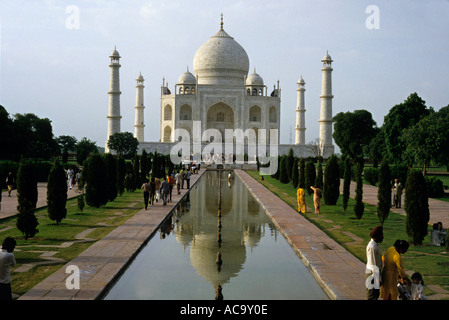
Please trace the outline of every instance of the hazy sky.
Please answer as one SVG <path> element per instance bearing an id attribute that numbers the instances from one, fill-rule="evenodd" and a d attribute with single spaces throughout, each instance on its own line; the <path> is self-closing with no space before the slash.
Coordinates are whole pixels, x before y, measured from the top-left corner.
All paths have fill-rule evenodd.
<path id="1" fill-rule="evenodd" d="M 134 121 L 137 77 L 141 71 L 145 79 L 145 141 L 156 141 L 160 140 L 160 89 L 164 76 L 172 91 L 178 78 L 187 68 L 193 72 L 193 57 L 198 48 L 220 29 L 220 13 L 224 14 L 224 30 L 244 47 L 250 59 L 250 73 L 256 68 L 270 91 L 278 79 L 282 90 L 281 103 L 281 143 L 294 143 L 297 93 L 297 82 L 301 75 L 306 83 L 306 143 L 319 137 L 319 121 L 322 58 L 328 50 L 333 59 L 333 114 L 360 109 L 370 110 L 379 127 L 391 107 L 404 101 L 414 91 L 436 110 L 449 104 L 449 30 L 449 0 L 417 1 L 340 0 L 216 1 L 211 0 L 105 1 L 100 0 L 84 1 L 34 1 L 0 0 L 0 102 L 11 115 L 17 113 L 33 113 L 42 118 L 51 118 L 55 136 L 70 135 L 79 139 L 86 137 L 104 146 L 107 130 L 109 75 L 109 56 L 115 46 L 122 57 L 120 70 L 122 130 L 134 133 Z"/>

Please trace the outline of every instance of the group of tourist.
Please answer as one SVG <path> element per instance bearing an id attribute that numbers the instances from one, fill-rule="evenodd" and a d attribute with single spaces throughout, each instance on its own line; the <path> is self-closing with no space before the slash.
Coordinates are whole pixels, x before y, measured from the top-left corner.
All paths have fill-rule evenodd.
<path id="1" fill-rule="evenodd" d="M 366 248 L 367 263 L 366 266 L 366 300 L 378 300 L 380 298 L 384 300 L 396 300 L 399 298 L 403 300 L 426 300 L 424 292 L 422 275 L 417 272 L 412 275 L 410 280 L 407 275 L 403 266 L 402 255 L 408 251 L 409 243 L 405 240 L 396 240 L 393 246 L 391 247 L 382 255 L 380 245 L 384 238 L 382 226 L 376 226 L 370 233 L 371 239 Z"/>
<path id="2" fill-rule="evenodd" d="M 178 170 L 173 170 L 172 173 L 161 179 L 153 177 L 150 180 L 146 178 L 141 187 L 143 191 L 145 210 L 147 210 L 149 204 L 153 205 L 160 200 L 162 201 L 163 205 L 167 205 L 167 203 L 172 201 L 172 194 L 175 184 L 177 190 L 177 194 L 181 194 L 181 189 L 184 189 L 184 184 L 186 184 L 186 188 L 190 190 L 190 179 L 192 174 L 198 174 L 198 168 L 195 164 L 191 165 L 187 164 L 184 169 Z"/>
<path id="3" fill-rule="evenodd" d="M 314 192 L 313 200 L 315 210 L 314 213 L 319 215 L 321 206 L 322 190 L 316 186 L 312 186 L 310 187 Z M 298 188 L 297 191 L 298 211 L 298 212 L 302 213 L 306 213 L 307 210 L 305 196 L 305 192 L 303 188 Z"/>

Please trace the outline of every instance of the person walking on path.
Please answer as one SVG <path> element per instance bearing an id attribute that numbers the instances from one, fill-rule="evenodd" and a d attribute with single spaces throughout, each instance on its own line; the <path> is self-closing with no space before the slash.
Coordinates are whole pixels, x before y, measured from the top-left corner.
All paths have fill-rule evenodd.
<path id="1" fill-rule="evenodd" d="M 74 174 L 74 170 L 70 167 L 67 171 L 67 175 L 69 187 L 70 191 L 72 188 Z"/>
<path id="2" fill-rule="evenodd" d="M 161 199 L 160 189 L 161 183 L 161 182 L 159 178 L 154 178 L 155 186 L 156 197 L 156 201 L 157 203 L 159 199 Z"/>
<path id="3" fill-rule="evenodd" d="M 320 213 L 321 203 L 322 192 L 321 189 L 315 186 L 315 187 L 310 186 L 310 187 L 314 192 L 313 200 L 314 202 L 315 212 L 313 213 L 318 214 Z"/>
<path id="4" fill-rule="evenodd" d="M 175 179 L 173 175 L 168 175 L 167 178 L 167 180 L 169 184 L 169 202 L 172 202 L 172 192 L 174 187 L 175 181 Z"/>
<path id="5" fill-rule="evenodd" d="M 12 173 L 13 172 L 9 172 L 9 173 L 6 179 L 6 183 L 8 191 L 8 197 L 12 196 L 11 195 L 11 193 L 14 187 L 14 177 Z"/>
<path id="6" fill-rule="evenodd" d="M 304 213 L 306 212 L 306 208 L 305 193 L 303 188 L 298 188 L 297 193 L 298 208 L 298 212 Z"/>
<path id="7" fill-rule="evenodd" d="M 370 234 L 371 239 L 366 248 L 366 254 L 367 258 L 366 271 L 365 273 L 366 277 L 366 300 L 378 300 L 380 293 L 382 266 L 382 256 L 381 249 L 379 245 L 383 240 L 384 237 L 383 232 L 383 226 L 378 226 L 373 228 Z"/>
<path id="8" fill-rule="evenodd" d="M 189 170 L 187 170 L 186 175 L 187 189 L 190 189 L 190 183 L 191 171 Z"/>
<path id="9" fill-rule="evenodd" d="M 152 205 L 154 205 L 156 189 L 155 184 L 154 177 L 152 177 L 150 181 L 150 188 L 149 203 Z"/>
<path id="10" fill-rule="evenodd" d="M 402 184 L 399 182 L 398 181 L 396 189 L 395 202 L 396 208 L 401 208 L 401 198 L 403 190 Z"/>
<path id="11" fill-rule="evenodd" d="M 399 239 L 395 241 L 394 246 L 389 248 L 383 256 L 382 259 L 383 261 L 382 284 L 380 292 L 381 298 L 384 300 L 397 300 L 398 296 L 398 275 L 401 279 L 401 281 L 407 284 L 411 282 L 410 281 L 407 276 L 403 267 L 402 258 L 402 254 L 406 253 L 409 247 L 409 243 L 405 240 L 399 240 Z"/>
<path id="12" fill-rule="evenodd" d="M 182 178 L 180 172 L 178 171 L 175 176 L 175 181 L 177 189 L 177 192 L 178 194 L 182 193 L 180 191 L 182 180 Z"/>
<path id="13" fill-rule="evenodd" d="M 150 196 L 150 184 L 148 179 L 145 179 L 145 181 L 142 185 L 141 189 L 143 189 L 143 193 L 145 208 L 145 210 L 147 210 Z"/>
<path id="14" fill-rule="evenodd" d="M 13 252 L 16 245 L 15 239 L 11 237 L 6 237 L 3 242 L 2 247 L 0 254 L 0 300 L 12 300 L 10 268 L 16 265 L 16 261 Z"/>
<path id="15" fill-rule="evenodd" d="M 170 186 L 165 177 L 161 184 L 160 188 L 161 198 L 162 196 L 163 205 L 166 205 L 167 203 L 168 198 L 170 190 Z"/>

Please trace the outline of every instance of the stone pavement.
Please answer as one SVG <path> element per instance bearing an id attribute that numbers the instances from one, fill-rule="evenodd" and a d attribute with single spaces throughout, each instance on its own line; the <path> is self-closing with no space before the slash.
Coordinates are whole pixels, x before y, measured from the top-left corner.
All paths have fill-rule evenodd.
<path id="1" fill-rule="evenodd" d="M 108 287 L 120 274 L 152 236 L 171 211 L 183 197 L 187 194 L 186 189 L 182 189 L 179 196 L 175 190 L 172 195 L 172 201 L 163 206 L 161 200 L 147 210 L 143 209 L 112 231 L 104 238 L 96 242 L 75 258 L 68 262 L 61 268 L 19 298 L 19 300 L 90 300 L 99 299 Z M 78 267 L 80 274 L 80 288 L 69 289 L 66 285 L 66 281 L 70 281 L 69 277 L 74 273 L 70 271 L 73 266 Z M 191 176 L 190 188 L 206 170 L 200 170 L 200 172 Z"/>
<path id="2" fill-rule="evenodd" d="M 283 201 L 245 172 L 241 170 L 235 170 L 235 172 L 248 187 L 250 191 L 265 210 L 268 215 L 285 236 L 287 240 L 321 286 L 332 300 L 361 300 L 365 298 L 365 264 L 356 258 L 339 244 L 329 237 L 320 229 Z"/>
<path id="3" fill-rule="evenodd" d="M 17 189 L 13 189 L 9 198 L 7 190 L 2 191 L 2 198 L 0 204 L 1 205 L 0 210 L 0 220 L 13 216 L 18 215 L 17 207 L 18 203 L 17 194 Z M 47 183 L 43 182 L 39 182 L 37 185 L 38 193 L 38 200 L 36 206 L 37 208 L 41 208 L 47 206 Z M 72 189 L 68 189 L 67 193 L 68 199 L 78 196 L 77 189 L 77 184 Z"/>

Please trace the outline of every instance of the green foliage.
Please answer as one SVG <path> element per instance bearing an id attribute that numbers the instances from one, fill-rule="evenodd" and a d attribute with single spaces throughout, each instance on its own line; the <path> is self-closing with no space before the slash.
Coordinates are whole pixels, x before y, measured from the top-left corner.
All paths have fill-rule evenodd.
<path id="1" fill-rule="evenodd" d="M 57 226 L 66 217 L 67 211 L 66 207 L 67 197 L 67 180 L 65 172 L 63 168 L 60 164 L 58 160 L 56 160 L 51 170 L 48 178 L 47 191 L 47 209 L 50 219 L 56 221 Z"/>
<path id="2" fill-rule="evenodd" d="M 412 239 L 412 243 L 415 245 L 422 245 L 423 238 L 427 235 L 428 223 L 430 216 L 428 201 L 427 185 L 422 173 L 417 170 L 411 170 L 408 176 L 405 188 L 405 210 L 407 214 L 406 219 L 406 229 L 407 233 Z"/>
<path id="3" fill-rule="evenodd" d="M 379 184 L 378 189 L 378 204 L 377 209 L 379 221 L 383 226 L 385 220 L 387 219 L 390 211 L 391 203 L 391 175 L 390 168 L 389 164 L 387 160 L 383 160 L 378 173 L 378 180 Z"/>
<path id="4" fill-rule="evenodd" d="M 313 190 L 309 187 L 315 185 L 316 175 L 316 169 L 314 164 L 312 161 L 308 161 L 305 166 L 305 189 L 309 195 L 313 193 Z"/>
<path id="5" fill-rule="evenodd" d="M 116 151 L 118 155 L 122 156 L 126 159 L 130 158 L 136 153 L 139 144 L 138 140 L 134 137 L 132 133 L 128 132 L 117 132 L 110 136 L 107 143 L 109 148 Z"/>
<path id="6" fill-rule="evenodd" d="M 86 164 L 83 173 L 86 185 L 86 203 L 90 206 L 95 207 L 99 207 L 106 204 L 108 201 L 108 195 L 106 185 L 107 181 L 106 174 L 106 170 L 104 162 L 102 156 L 94 154 L 85 162 Z"/>
<path id="7" fill-rule="evenodd" d="M 124 192 L 124 188 L 125 190 L 124 184 L 126 171 L 125 160 L 124 161 L 123 157 L 119 156 L 117 160 L 117 192 L 121 197 Z"/>
<path id="8" fill-rule="evenodd" d="M 303 158 L 302 157 L 299 161 L 299 181 L 298 179 L 299 188 L 301 188 L 305 189 L 305 162 Z"/>
<path id="9" fill-rule="evenodd" d="M 375 186 L 378 182 L 379 174 L 379 169 L 377 168 L 372 167 L 368 167 L 364 169 L 364 177 L 367 182 L 371 185 Z"/>
<path id="10" fill-rule="evenodd" d="M 444 189 L 442 181 L 436 177 L 430 177 L 426 176 L 425 179 L 427 188 L 428 196 L 434 198 L 439 198 L 444 197 Z"/>
<path id="11" fill-rule="evenodd" d="M 346 157 L 345 161 L 344 162 L 344 168 L 343 189 L 343 198 L 342 202 L 344 211 L 346 211 L 347 208 L 350 195 L 351 172 L 351 163 L 349 157 Z"/>
<path id="12" fill-rule="evenodd" d="M 81 165 L 87 159 L 90 154 L 94 153 L 98 153 L 98 149 L 95 143 L 95 142 L 92 141 L 84 137 L 82 140 L 77 143 L 75 149 L 76 149 L 77 159 L 77 163 Z"/>
<path id="13" fill-rule="evenodd" d="M 325 204 L 330 205 L 335 205 L 338 199 L 340 193 L 339 189 L 340 185 L 340 177 L 338 161 L 336 156 L 333 153 L 328 160 L 326 166 L 324 176 L 324 185 L 323 196 Z"/>
<path id="14" fill-rule="evenodd" d="M 299 181 L 299 177 L 298 160 L 295 158 L 294 158 L 292 170 L 292 180 L 291 178 L 292 186 L 296 189 L 297 189 Z"/>
<path id="15" fill-rule="evenodd" d="M 323 171 L 321 161 L 319 161 L 317 167 L 317 173 L 315 181 L 315 186 L 322 190 L 323 188 Z"/>
<path id="16" fill-rule="evenodd" d="M 16 224 L 17 228 L 24 234 L 26 240 L 33 236 L 38 232 L 37 228 L 38 222 L 34 214 L 34 209 L 35 211 L 38 196 L 37 189 L 37 181 L 31 164 L 27 161 L 21 160 L 19 166 L 16 180 L 17 186 L 18 206 L 17 208 L 19 212 Z"/>
<path id="17" fill-rule="evenodd" d="M 280 163 L 279 181 L 285 184 L 289 182 L 288 175 L 287 161 L 287 157 L 282 155 Z"/>
<path id="18" fill-rule="evenodd" d="M 292 179 L 292 175 L 293 163 L 295 158 L 294 156 L 294 152 L 292 148 L 290 148 L 288 153 L 286 157 L 286 161 L 287 175 L 289 181 L 293 180 Z"/>
<path id="19" fill-rule="evenodd" d="M 359 161 L 356 165 L 357 170 L 356 171 L 356 193 L 355 198 L 356 202 L 354 208 L 354 212 L 356 216 L 356 218 L 360 220 L 362 217 L 364 212 L 363 193 L 363 186 L 362 175 L 363 167 L 362 165 Z"/>
<path id="20" fill-rule="evenodd" d="M 126 162 L 125 165 L 125 169 L 124 188 L 129 192 L 133 192 L 136 190 L 134 172 L 135 172 L 133 166 L 131 162 Z"/>
<path id="21" fill-rule="evenodd" d="M 151 159 L 148 158 L 148 155 L 145 149 L 143 149 L 142 152 L 140 162 L 140 171 L 141 175 L 140 179 L 142 182 L 147 178 L 149 174 L 150 162 Z"/>
<path id="22" fill-rule="evenodd" d="M 403 186 L 407 185 L 406 184 L 409 171 L 409 169 L 407 165 L 405 164 L 398 164 L 396 165 L 390 165 L 391 176 L 392 180 L 397 179 L 398 179 L 398 181 L 402 183 Z"/>
<path id="23" fill-rule="evenodd" d="M 117 161 L 115 157 L 111 154 L 110 153 L 106 153 L 103 157 L 104 165 L 105 163 L 106 181 L 105 187 L 107 190 L 107 195 L 108 201 L 113 201 L 116 199 L 117 195 Z"/>

